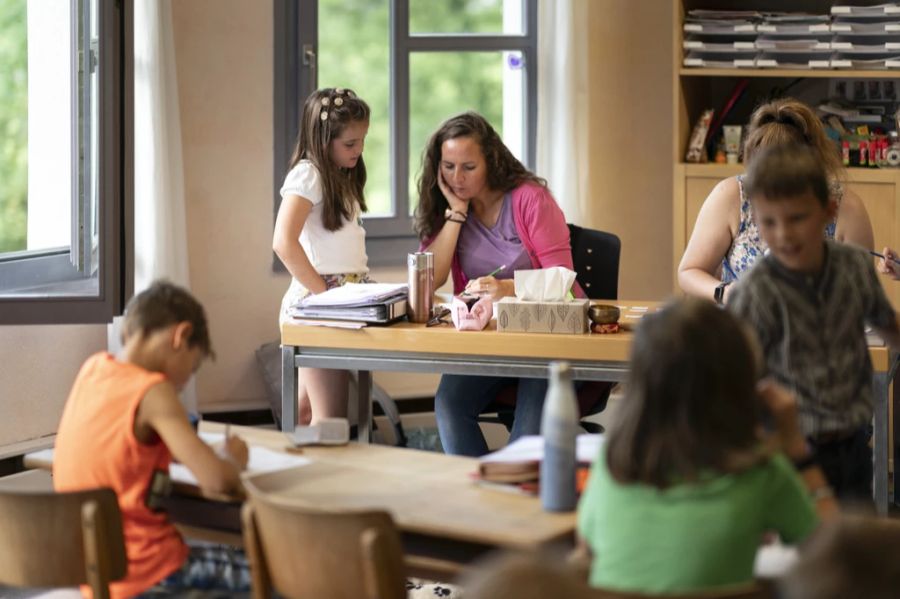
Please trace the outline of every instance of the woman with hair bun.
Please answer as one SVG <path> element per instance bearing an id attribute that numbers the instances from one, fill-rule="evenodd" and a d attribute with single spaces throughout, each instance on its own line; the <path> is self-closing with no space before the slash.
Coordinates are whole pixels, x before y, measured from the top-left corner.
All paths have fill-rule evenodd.
<path id="1" fill-rule="evenodd" d="M 743 175 L 721 180 L 705 200 L 678 269 L 678 284 L 685 293 L 725 303 L 731 283 L 768 251 L 765 243 L 761 240 L 743 184 Z M 845 173 L 835 144 L 827 137 L 823 125 L 810 107 L 793 98 L 784 98 L 761 105 L 752 114 L 744 147 L 744 162 L 749 163 L 760 149 L 777 145 L 796 144 L 808 147 L 824 166 L 830 180 L 831 196 L 838 206 L 837 218 L 825 228 L 827 237 L 871 250 L 874 243 L 871 224 L 865 208 L 859 197 L 843 185 Z"/>

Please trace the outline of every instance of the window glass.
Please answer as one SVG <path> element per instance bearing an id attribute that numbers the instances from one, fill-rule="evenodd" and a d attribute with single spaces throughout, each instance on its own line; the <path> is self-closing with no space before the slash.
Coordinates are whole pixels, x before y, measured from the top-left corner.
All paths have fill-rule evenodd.
<path id="1" fill-rule="evenodd" d="M 418 203 L 417 184 L 421 171 L 422 154 L 430 137 L 445 119 L 461 112 L 472 110 L 485 116 L 513 153 L 522 161 L 524 146 L 524 101 L 525 97 L 522 54 L 517 52 L 418 52 L 410 56 L 410 146 L 409 168 L 410 214 Z"/>
<path id="2" fill-rule="evenodd" d="M 389 21 L 389 3 L 385 0 L 320 0 L 318 8 L 318 83 L 319 87 L 338 87 L 354 89 L 371 107 L 370 126 L 363 155 L 367 170 L 366 198 L 369 216 L 392 216 L 394 211 L 391 199 L 390 178 L 389 52 L 390 44 Z"/>
<path id="3" fill-rule="evenodd" d="M 0 0 L 0 254 L 25 250 L 27 246 L 28 150 L 28 83 L 27 5 L 25 0 Z"/>
<path id="4" fill-rule="evenodd" d="M 448 34 L 522 34 L 522 21 L 514 16 L 522 10 L 522 0 L 443 0 L 439 1 L 429 0 L 409 0 L 409 29 L 411 34 L 439 33 Z"/>

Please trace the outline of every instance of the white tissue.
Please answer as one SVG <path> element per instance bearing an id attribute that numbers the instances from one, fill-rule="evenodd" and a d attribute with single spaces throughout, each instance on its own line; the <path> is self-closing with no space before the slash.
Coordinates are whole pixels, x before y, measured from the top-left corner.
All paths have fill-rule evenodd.
<path id="1" fill-rule="evenodd" d="M 514 274 L 515 296 L 521 300 L 538 301 L 564 301 L 568 299 L 568 293 L 576 280 L 576 273 L 564 267 L 558 266 L 545 269 L 531 270 L 517 270 Z"/>

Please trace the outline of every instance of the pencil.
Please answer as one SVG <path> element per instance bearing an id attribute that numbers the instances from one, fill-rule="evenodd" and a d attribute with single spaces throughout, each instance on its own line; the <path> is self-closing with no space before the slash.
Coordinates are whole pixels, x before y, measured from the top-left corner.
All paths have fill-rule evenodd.
<path id="1" fill-rule="evenodd" d="M 504 264 L 497 268 L 493 271 L 485 276 L 485 277 L 489 277 L 493 276 L 497 274 L 501 271 L 505 269 L 506 269 L 507 265 Z"/>
<path id="2" fill-rule="evenodd" d="M 889 260 L 894 263 L 900 265 L 900 260 L 899 260 L 895 258 L 888 258 L 884 255 L 875 251 L 871 250 L 870 249 L 869 253 L 874 256 L 880 258 L 884 260 Z"/>

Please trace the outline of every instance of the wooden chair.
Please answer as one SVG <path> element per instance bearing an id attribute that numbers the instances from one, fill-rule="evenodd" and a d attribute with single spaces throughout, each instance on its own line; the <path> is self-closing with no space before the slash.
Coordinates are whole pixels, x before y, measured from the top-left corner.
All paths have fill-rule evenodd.
<path id="1" fill-rule="evenodd" d="M 273 588 L 282 596 L 292 599 L 357 598 L 364 599 L 402 599 L 406 597 L 404 568 L 399 534 L 390 515 L 382 511 L 335 512 L 283 504 L 269 498 L 248 479 L 245 484 L 250 496 L 242 511 L 244 544 L 251 567 L 254 598 L 269 598 Z"/>
<path id="2" fill-rule="evenodd" d="M 109 488 L 66 493 L 0 491 L 0 584 L 21 587 L 72 587 L 84 584 L 90 585 L 95 599 L 109 598 L 109 583 L 124 577 L 127 572 L 127 562 L 122 529 L 121 517 L 115 493 Z"/>

